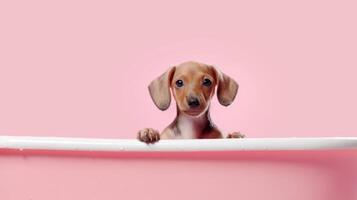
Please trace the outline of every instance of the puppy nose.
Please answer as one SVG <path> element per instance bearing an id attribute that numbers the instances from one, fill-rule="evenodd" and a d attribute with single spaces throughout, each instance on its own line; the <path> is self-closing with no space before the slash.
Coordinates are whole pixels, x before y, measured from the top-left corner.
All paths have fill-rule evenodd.
<path id="1" fill-rule="evenodd" d="M 199 98 L 193 97 L 189 97 L 187 101 L 187 102 L 189 106 L 195 108 L 193 107 L 198 107 L 200 104 L 199 100 L 197 99 Z"/>

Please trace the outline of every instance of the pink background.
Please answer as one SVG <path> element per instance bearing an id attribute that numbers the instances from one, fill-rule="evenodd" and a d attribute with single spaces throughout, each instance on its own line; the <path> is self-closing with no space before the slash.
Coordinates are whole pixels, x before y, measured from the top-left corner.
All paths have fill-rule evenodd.
<path id="1" fill-rule="evenodd" d="M 224 132 L 240 130 L 249 137 L 332 136 L 357 136 L 356 116 L 357 50 L 356 1 L 218 1 L 71 1 L 0 1 L 0 135 L 64 136 L 78 137 L 134 138 L 138 129 L 151 127 L 161 130 L 173 120 L 175 113 L 173 104 L 167 112 L 160 112 L 152 103 L 147 90 L 148 83 L 169 67 L 188 60 L 195 60 L 218 66 L 221 70 L 237 80 L 240 85 L 237 101 L 227 108 L 220 106 L 215 98 L 212 104 L 212 118 Z M 112 199 L 138 197 L 149 199 L 179 199 L 192 197 L 198 199 L 237 199 L 288 199 L 357 199 L 357 192 L 351 188 L 357 184 L 357 151 L 333 152 L 242 152 L 223 154 L 134 155 L 81 155 L 45 154 L 0 152 L 0 199 Z"/>

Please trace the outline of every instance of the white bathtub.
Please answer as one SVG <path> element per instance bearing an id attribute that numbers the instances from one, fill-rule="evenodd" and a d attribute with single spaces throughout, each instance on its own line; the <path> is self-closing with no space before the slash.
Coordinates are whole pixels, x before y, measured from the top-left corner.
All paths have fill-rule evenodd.
<path id="1" fill-rule="evenodd" d="M 280 200 L 291 199 L 332 200 L 336 199 L 349 200 L 357 200 L 357 138 L 273 138 L 205 140 L 164 140 L 154 145 L 147 145 L 134 140 L 67 138 L 15 137 L 0 136 L 0 199 L 12 200 L 29 199 L 37 200 L 54 199 L 174 199 L 269 199 Z"/>

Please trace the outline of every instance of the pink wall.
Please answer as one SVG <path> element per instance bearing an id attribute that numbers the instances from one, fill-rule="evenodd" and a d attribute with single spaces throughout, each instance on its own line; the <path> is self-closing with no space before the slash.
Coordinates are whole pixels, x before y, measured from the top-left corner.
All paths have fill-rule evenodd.
<path id="1" fill-rule="evenodd" d="M 0 134 L 9 135 L 62 136 L 120 138 L 134 138 L 138 129 L 145 127 L 152 127 L 162 130 L 174 117 L 174 105 L 166 112 L 161 112 L 152 103 L 147 90 L 147 84 L 170 66 L 188 60 L 195 60 L 217 65 L 223 71 L 236 79 L 240 85 L 237 101 L 227 108 L 220 107 L 215 99 L 212 106 L 212 117 L 222 130 L 229 131 L 240 130 L 250 137 L 327 136 L 357 136 L 356 116 L 357 53 L 356 3 L 352 1 L 274 1 L 186 1 L 73 1 L 0 1 Z M 357 184 L 356 165 L 357 159 L 355 151 L 339 152 L 278 152 L 264 153 L 254 152 L 234 153 L 227 155 L 198 155 L 204 157 L 198 160 L 189 155 L 182 155 L 133 158 L 123 155 L 108 155 L 103 158 L 91 155 L 55 155 L 15 154 L 7 152 L 0 152 L 0 199 L 100 199 L 117 199 L 123 196 L 143 197 L 165 199 L 172 195 L 177 199 L 187 197 L 218 199 L 224 195 L 226 199 L 242 198 L 291 199 L 357 199 L 357 193 L 350 187 Z"/>

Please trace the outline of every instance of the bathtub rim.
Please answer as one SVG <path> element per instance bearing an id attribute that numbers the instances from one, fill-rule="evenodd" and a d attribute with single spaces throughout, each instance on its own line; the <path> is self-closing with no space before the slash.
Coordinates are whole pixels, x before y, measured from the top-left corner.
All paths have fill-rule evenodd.
<path id="1" fill-rule="evenodd" d="M 21 136 L 0 136 L 0 149 L 15 150 L 46 150 L 69 151 L 84 151 L 115 152 L 179 152 L 202 151 L 262 151 L 307 150 L 324 150 L 347 149 L 357 149 L 357 137 L 297 137 L 275 138 L 254 138 L 232 139 L 191 139 L 169 140 L 161 140 L 154 144 L 146 144 L 134 139 L 117 139 L 95 138 L 58 137 Z"/>

